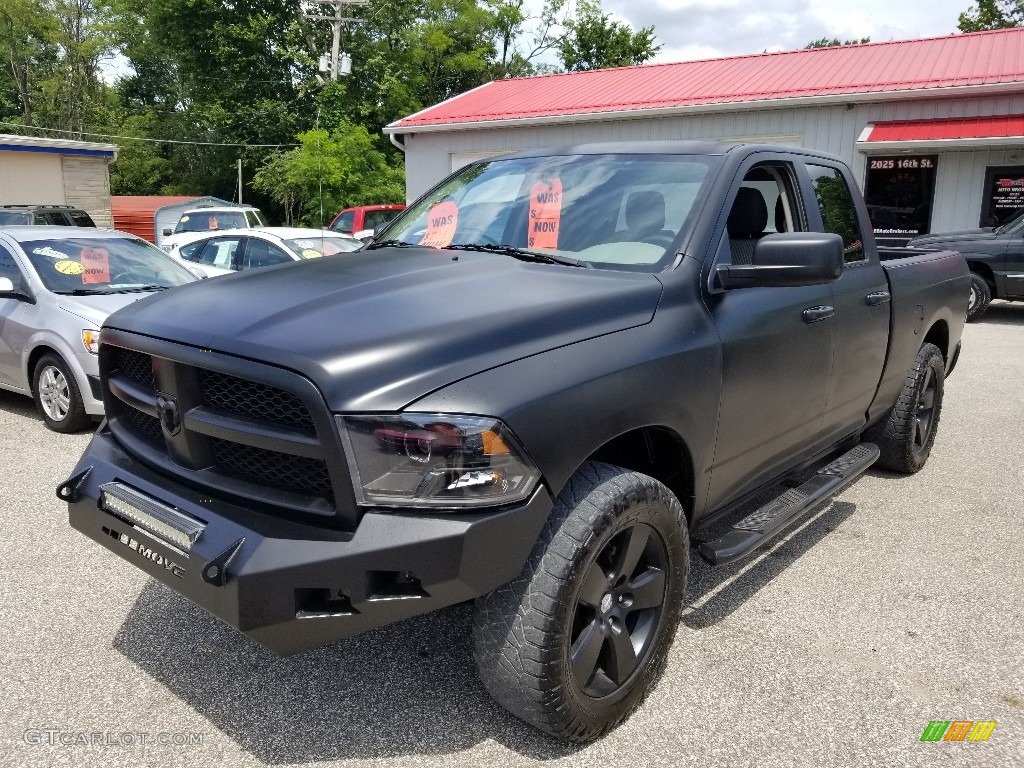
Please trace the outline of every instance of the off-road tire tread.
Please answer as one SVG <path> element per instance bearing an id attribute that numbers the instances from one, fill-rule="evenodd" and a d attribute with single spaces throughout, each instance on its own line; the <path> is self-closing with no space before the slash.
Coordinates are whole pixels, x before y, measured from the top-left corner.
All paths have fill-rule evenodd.
<path id="1" fill-rule="evenodd" d="M 922 344 L 914 364 L 905 381 L 900 396 L 886 418 L 867 430 L 864 435 L 864 441 L 875 443 L 880 448 L 880 457 L 874 466 L 899 473 L 912 474 L 922 469 L 926 462 L 938 430 L 944 387 L 944 360 L 940 351 L 934 344 Z M 923 451 L 916 453 L 913 446 L 916 410 L 929 366 L 935 366 L 936 394 L 931 431 Z"/>
<path id="2" fill-rule="evenodd" d="M 641 702 L 661 674 L 678 623 L 689 560 L 687 522 L 680 502 L 664 485 L 648 476 L 603 463 L 590 462 L 582 467 L 571 479 L 559 497 L 522 573 L 514 580 L 476 600 L 473 625 L 474 654 L 482 682 L 493 698 L 511 713 L 546 732 L 571 741 L 583 743 L 594 740 L 621 723 Z M 570 632 L 563 601 L 570 599 L 572 578 L 590 544 L 636 502 L 664 503 L 676 520 L 682 553 L 676 563 L 676 574 L 665 574 L 669 584 L 676 583 L 675 606 L 669 603 L 672 586 L 666 587 L 665 634 L 660 644 L 651 648 L 640 695 L 612 719 L 597 725 L 573 713 L 562 680 L 557 638 Z"/>

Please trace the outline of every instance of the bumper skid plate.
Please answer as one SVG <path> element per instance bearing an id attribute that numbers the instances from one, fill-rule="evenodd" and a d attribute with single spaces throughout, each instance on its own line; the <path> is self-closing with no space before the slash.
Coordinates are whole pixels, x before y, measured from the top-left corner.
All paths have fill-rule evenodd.
<path id="1" fill-rule="evenodd" d="M 193 487 L 180 484 L 128 455 L 109 433 L 100 428 L 69 480 L 58 487 L 58 497 L 68 503 L 71 526 L 274 652 L 285 655 L 315 648 L 358 633 L 485 594 L 518 575 L 551 509 L 553 501 L 542 486 L 523 504 L 487 513 L 410 515 L 371 510 L 364 513 L 355 531 L 345 532 L 287 520 L 270 509 L 257 509 L 206 496 Z"/>

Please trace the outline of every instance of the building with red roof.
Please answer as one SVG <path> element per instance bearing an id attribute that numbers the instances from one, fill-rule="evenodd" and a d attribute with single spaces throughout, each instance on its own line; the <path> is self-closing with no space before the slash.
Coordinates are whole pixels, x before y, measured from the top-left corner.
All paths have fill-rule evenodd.
<path id="1" fill-rule="evenodd" d="M 794 144 L 838 154 L 852 166 L 865 190 L 877 235 L 904 239 L 921 231 L 939 231 L 999 223 L 1024 210 L 1024 188 L 1014 182 L 1024 179 L 1024 29 L 1018 28 L 934 38 L 874 43 L 494 81 L 386 126 L 384 130 L 406 152 L 407 197 L 416 198 L 452 171 L 476 159 L 532 148 L 595 142 L 706 139 Z"/>

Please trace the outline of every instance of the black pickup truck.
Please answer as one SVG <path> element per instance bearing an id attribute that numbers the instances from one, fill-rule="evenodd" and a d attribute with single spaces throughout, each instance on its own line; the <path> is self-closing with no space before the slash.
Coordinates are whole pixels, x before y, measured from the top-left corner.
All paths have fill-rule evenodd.
<path id="1" fill-rule="evenodd" d="M 937 432 L 945 379 L 958 357 L 968 295 L 968 269 L 957 252 L 878 253 L 851 172 L 836 158 L 794 148 L 690 142 L 589 146 L 530 152 L 475 163 L 456 173 L 409 208 L 362 252 L 196 283 L 112 314 L 102 330 L 99 353 L 106 417 L 71 477 L 57 488 L 75 528 L 265 646 L 284 655 L 310 649 L 383 624 L 475 598 L 474 649 L 482 682 L 506 709 L 545 731 L 576 741 L 593 740 L 628 716 L 655 682 L 676 631 L 686 588 L 691 546 L 710 563 L 729 563 L 749 553 L 874 464 L 909 473 L 925 464 Z M 804 480 L 714 538 L 725 517 L 798 471 Z"/>
<path id="2" fill-rule="evenodd" d="M 909 248 L 939 249 L 948 248 L 957 250 L 964 256 L 971 272 L 971 282 L 967 321 L 972 323 L 981 317 L 993 299 L 1013 301 L 1024 301 L 1024 213 L 1001 226 L 932 234 L 915 238 L 908 243 Z"/>

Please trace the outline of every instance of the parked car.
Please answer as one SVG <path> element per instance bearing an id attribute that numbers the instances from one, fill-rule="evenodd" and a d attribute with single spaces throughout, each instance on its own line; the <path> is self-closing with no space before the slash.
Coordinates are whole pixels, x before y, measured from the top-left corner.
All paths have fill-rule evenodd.
<path id="1" fill-rule="evenodd" d="M 968 267 L 957 252 L 879 251 L 853 174 L 841 159 L 800 147 L 708 142 L 637 142 L 539 150 L 474 162 L 440 184 L 389 225 L 386 236 L 351 256 L 198 284 L 119 311 L 104 324 L 100 355 L 109 416 L 58 493 L 69 502 L 70 523 L 94 541 L 277 653 L 291 654 L 475 597 L 474 656 L 484 687 L 510 712 L 549 733 L 574 741 L 592 741 L 622 722 L 650 691 L 669 657 L 684 605 L 691 549 L 716 566 L 748 556 L 873 466 L 910 474 L 924 467 L 937 434 L 945 381 L 959 354 L 968 290 Z M 726 530 L 726 517 L 762 492 L 796 478 L 796 485 Z M 736 653 L 765 654 L 755 641 Z"/>
<path id="2" fill-rule="evenodd" d="M 330 256 L 340 253 L 355 251 L 364 245 L 361 241 L 337 233 L 310 228 L 258 227 L 256 228 L 230 230 L 222 232 L 197 234 L 172 249 L 170 255 L 188 265 L 195 265 L 211 277 L 252 268 Z"/>
<path id="3" fill-rule="evenodd" d="M 85 228 L 20 226 L 0 228 L 0 388 L 32 396 L 47 427 L 59 432 L 74 432 L 89 425 L 93 416 L 103 415 L 97 356 L 100 326 L 109 313 L 161 290 L 197 280 L 196 276 L 150 244 L 128 233 Z"/>
<path id="4" fill-rule="evenodd" d="M 971 273 L 970 298 L 967 313 L 967 321 L 972 322 L 980 318 L 994 298 L 1010 301 L 1024 301 L 1024 213 L 1003 225 L 995 228 L 989 227 L 926 235 L 912 239 L 907 246 L 913 248 L 938 249 L 952 249 L 960 251 L 966 259 Z"/>
<path id="5" fill-rule="evenodd" d="M 389 222 L 407 207 L 403 204 L 383 204 L 352 207 L 340 211 L 328 227 L 330 230 L 353 236 L 358 239 L 363 239 L 372 236 L 375 229 Z"/>
<path id="6" fill-rule="evenodd" d="M 66 205 L 20 204 L 7 204 L 0 207 L 0 226 L 23 225 L 39 225 L 89 227 L 96 227 L 95 223 L 87 212 L 79 208 Z"/>
<path id="7" fill-rule="evenodd" d="M 266 219 L 260 210 L 252 206 L 223 206 L 204 204 L 183 212 L 174 228 L 165 228 L 161 234 L 160 248 L 167 252 L 183 242 L 187 241 L 192 233 L 267 226 Z"/>

